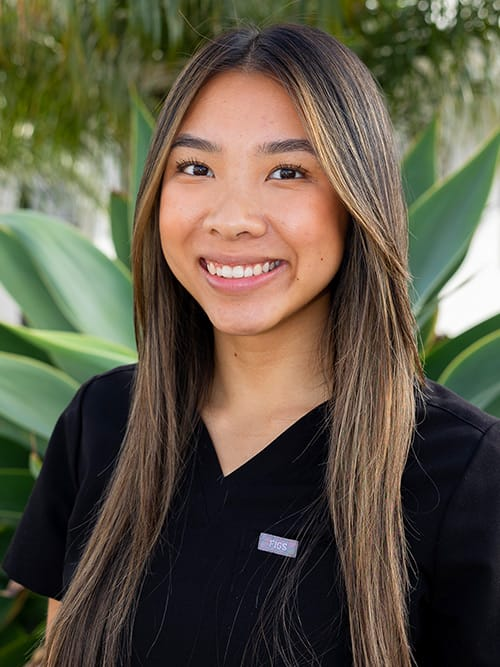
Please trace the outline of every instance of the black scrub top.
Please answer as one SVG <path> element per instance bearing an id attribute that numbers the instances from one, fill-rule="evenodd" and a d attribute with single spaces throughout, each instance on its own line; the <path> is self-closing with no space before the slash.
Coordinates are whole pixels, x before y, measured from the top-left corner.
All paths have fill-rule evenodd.
<path id="1" fill-rule="evenodd" d="M 208 432 L 201 421 L 190 446 L 192 452 L 162 535 L 148 567 L 134 625 L 132 665 L 196 667 L 285 664 L 273 636 L 273 621 L 280 615 L 276 600 L 285 600 L 285 617 L 291 624 L 291 665 L 351 666 L 348 623 L 333 537 L 322 492 L 328 441 L 324 429 L 324 406 L 319 406 L 297 421 L 252 459 L 224 478 Z M 409 602 L 411 643 L 418 666 L 500 667 L 500 421 L 479 411 L 443 387 L 429 381 L 402 484 L 407 537 L 414 568 Z M 125 429 L 135 368 L 128 365 L 97 377 L 83 385 L 56 425 L 40 475 L 3 565 L 10 577 L 42 595 L 60 599 L 71 578 L 95 519 L 96 510 L 115 464 Z"/>

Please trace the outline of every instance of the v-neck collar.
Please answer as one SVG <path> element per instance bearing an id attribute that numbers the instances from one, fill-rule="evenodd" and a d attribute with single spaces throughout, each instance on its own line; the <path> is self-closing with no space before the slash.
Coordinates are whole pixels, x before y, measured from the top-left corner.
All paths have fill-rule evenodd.
<path id="1" fill-rule="evenodd" d="M 247 461 L 227 475 L 223 474 L 213 442 L 207 428 L 202 419 L 200 419 L 199 449 L 200 461 L 202 465 L 204 478 L 228 486 L 246 481 L 257 481 L 279 469 L 291 466 L 302 466 L 306 459 L 309 460 L 308 452 L 315 449 L 314 445 L 324 428 L 326 402 L 313 408 L 294 422 L 284 430 L 266 446 Z M 321 452 L 315 451 L 311 452 L 319 464 L 325 457 L 324 447 L 320 447 Z M 323 443 L 325 438 L 319 438 Z"/>

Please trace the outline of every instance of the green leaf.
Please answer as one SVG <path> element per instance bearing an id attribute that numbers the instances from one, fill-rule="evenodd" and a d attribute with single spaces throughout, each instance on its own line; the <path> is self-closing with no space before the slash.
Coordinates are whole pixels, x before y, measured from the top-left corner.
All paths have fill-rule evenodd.
<path id="1" fill-rule="evenodd" d="M 127 197 L 122 193 L 112 192 L 110 198 L 110 214 L 111 230 L 113 242 L 118 259 L 128 268 L 130 268 L 130 233 L 128 221 L 129 219 L 129 214 L 128 210 L 129 206 Z"/>
<path id="2" fill-rule="evenodd" d="M 420 355 L 424 356 L 427 349 L 434 339 L 435 335 L 435 328 L 438 316 L 439 310 L 437 305 L 434 305 L 434 308 L 429 309 L 428 314 L 424 321 L 419 325 L 419 347 Z"/>
<path id="3" fill-rule="evenodd" d="M 11 540 L 14 534 L 14 527 L 9 525 L 0 524 L 0 563 L 3 562 L 6 553 Z"/>
<path id="4" fill-rule="evenodd" d="M 446 367 L 465 349 L 481 338 L 500 329 L 500 313 L 482 322 L 459 335 L 453 338 L 444 340 L 434 345 L 428 352 L 425 361 L 425 370 L 427 375 L 432 379 L 437 379 L 443 372 Z"/>
<path id="5" fill-rule="evenodd" d="M 0 468 L 26 468 L 28 465 L 29 455 L 25 447 L 7 438 L 0 436 Z"/>
<path id="6" fill-rule="evenodd" d="M 11 626 L 8 626 L 0 635 L 0 667 L 22 667 L 26 662 L 29 655 L 35 646 L 40 640 L 40 636 L 34 633 L 30 635 L 20 631 L 18 636 L 14 638 L 9 637 Z"/>
<path id="7" fill-rule="evenodd" d="M 29 470 L 31 475 L 33 479 L 37 479 L 41 471 L 42 464 L 42 460 L 40 456 L 37 452 L 31 452 L 29 458 Z"/>
<path id="8" fill-rule="evenodd" d="M 435 118 L 409 148 L 402 163 L 402 179 L 407 205 L 409 206 L 430 188 L 434 185 L 437 177 L 436 160 L 437 128 L 437 119 Z"/>
<path id="9" fill-rule="evenodd" d="M 500 394 L 490 402 L 487 402 L 484 408 L 483 407 L 484 411 L 490 414 L 500 418 Z"/>
<path id="10" fill-rule="evenodd" d="M 0 281 L 19 306 L 26 320 L 30 325 L 46 329 L 75 330 L 57 306 L 42 280 L 28 252 L 10 229 L 0 223 Z"/>
<path id="11" fill-rule="evenodd" d="M 146 158 L 151 140 L 154 123 L 154 119 L 137 94 L 132 93 L 131 141 L 130 152 L 131 159 L 130 164 L 129 191 L 130 191 L 129 214 L 129 238 L 132 238 L 132 232 L 135 204 L 144 168 Z"/>
<path id="12" fill-rule="evenodd" d="M 49 364 L 51 363 L 50 357 L 41 349 L 17 334 L 17 327 L 12 327 L 0 321 L 0 351 L 7 352 L 14 354 L 30 357 Z"/>
<path id="13" fill-rule="evenodd" d="M 500 329 L 479 339 L 460 353 L 445 369 L 438 379 L 440 383 L 444 384 L 480 408 L 485 409 L 493 405 L 497 405 L 500 397 Z"/>
<path id="14" fill-rule="evenodd" d="M 410 264 L 414 287 L 417 295 L 414 305 L 415 313 L 419 312 L 427 301 L 441 289 L 449 278 L 451 270 L 455 271 L 467 251 L 473 234 L 477 227 L 487 200 L 495 170 L 500 142 L 500 132 L 497 132 L 476 155 L 459 170 L 443 182 L 437 184 L 420 197 L 410 208 Z"/>
<path id="15" fill-rule="evenodd" d="M 0 522 L 4 524 L 15 524 L 21 517 L 32 489 L 34 481 L 32 476 L 28 469 L 4 468 L 0 468 Z"/>
<path id="16" fill-rule="evenodd" d="M 15 598 L 6 598 L 0 597 L 0 630 L 7 626 L 7 625 L 16 614 L 18 603 Z"/>
<path id="17" fill-rule="evenodd" d="M 27 451 L 37 451 L 42 454 L 45 452 L 48 442 L 47 438 L 34 433 L 18 425 L 3 417 L 0 412 L 0 437 L 8 439 L 20 445 Z"/>
<path id="18" fill-rule="evenodd" d="M 111 261 L 76 230 L 61 221 L 33 211 L 19 211 L 9 214 L 0 214 L 0 223 L 9 226 L 30 255 L 50 293 L 60 309 L 77 330 L 131 347 L 135 346 L 132 318 L 132 294 L 130 274 L 122 265 Z"/>
<path id="19" fill-rule="evenodd" d="M 137 358 L 134 350 L 99 338 L 82 334 L 62 332 L 50 332 L 18 327 L 3 325 L 4 329 L 9 329 L 22 339 L 38 346 L 49 355 L 56 365 L 66 373 L 81 383 L 85 381 L 92 376 L 106 371 L 119 365 L 134 363 Z"/>
<path id="20" fill-rule="evenodd" d="M 48 365 L 28 358 L 0 352 L 0 416 L 27 430 L 48 438 L 59 415 L 69 402 L 79 386 L 72 378 Z"/>

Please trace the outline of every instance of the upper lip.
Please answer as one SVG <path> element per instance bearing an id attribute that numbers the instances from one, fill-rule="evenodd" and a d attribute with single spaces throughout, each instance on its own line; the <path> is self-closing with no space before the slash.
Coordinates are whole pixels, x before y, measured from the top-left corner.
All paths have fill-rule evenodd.
<path id="1" fill-rule="evenodd" d="M 216 263 L 216 264 L 232 266 L 261 264 L 268 262 L 275 261 L 281 259 L 277 256 L 263 256 L 257 257 L 255 256 L 251 257 L 247 256 L 243 257 L 233 257 L 217 255 L 211 255 L 207 254 L 200 257 L 200 259 L 206 262 L 210 261 Z"/>

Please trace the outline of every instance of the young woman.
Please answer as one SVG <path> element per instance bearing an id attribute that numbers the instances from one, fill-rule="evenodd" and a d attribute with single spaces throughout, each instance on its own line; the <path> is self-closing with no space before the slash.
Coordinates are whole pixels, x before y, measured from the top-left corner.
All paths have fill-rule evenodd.
<path id="1" fill-rule="evenodd" d="M 417 665 L 491 666 L 500 664 L 500 423 L 439 386 L 422 381 L 408 296 L 407 221 L 389 121 L 375 83 L 357 57 L 331 37 L 311 28 L 284 25 L 260 31 L 245 28 L 222 35 L 194 56 L 173 86 L 161 113 L 138 197 L 133 252 L 138 364 L 96 377 L 83 386 L 56 426 L 41 474 L 4 566 L 14 579 L 53 599 L 50 608 L 57 613 L 48 633 L 45 664 L 51 667 L 114 665 L 231 666 L 248 665 L 406 667 Z"/>

